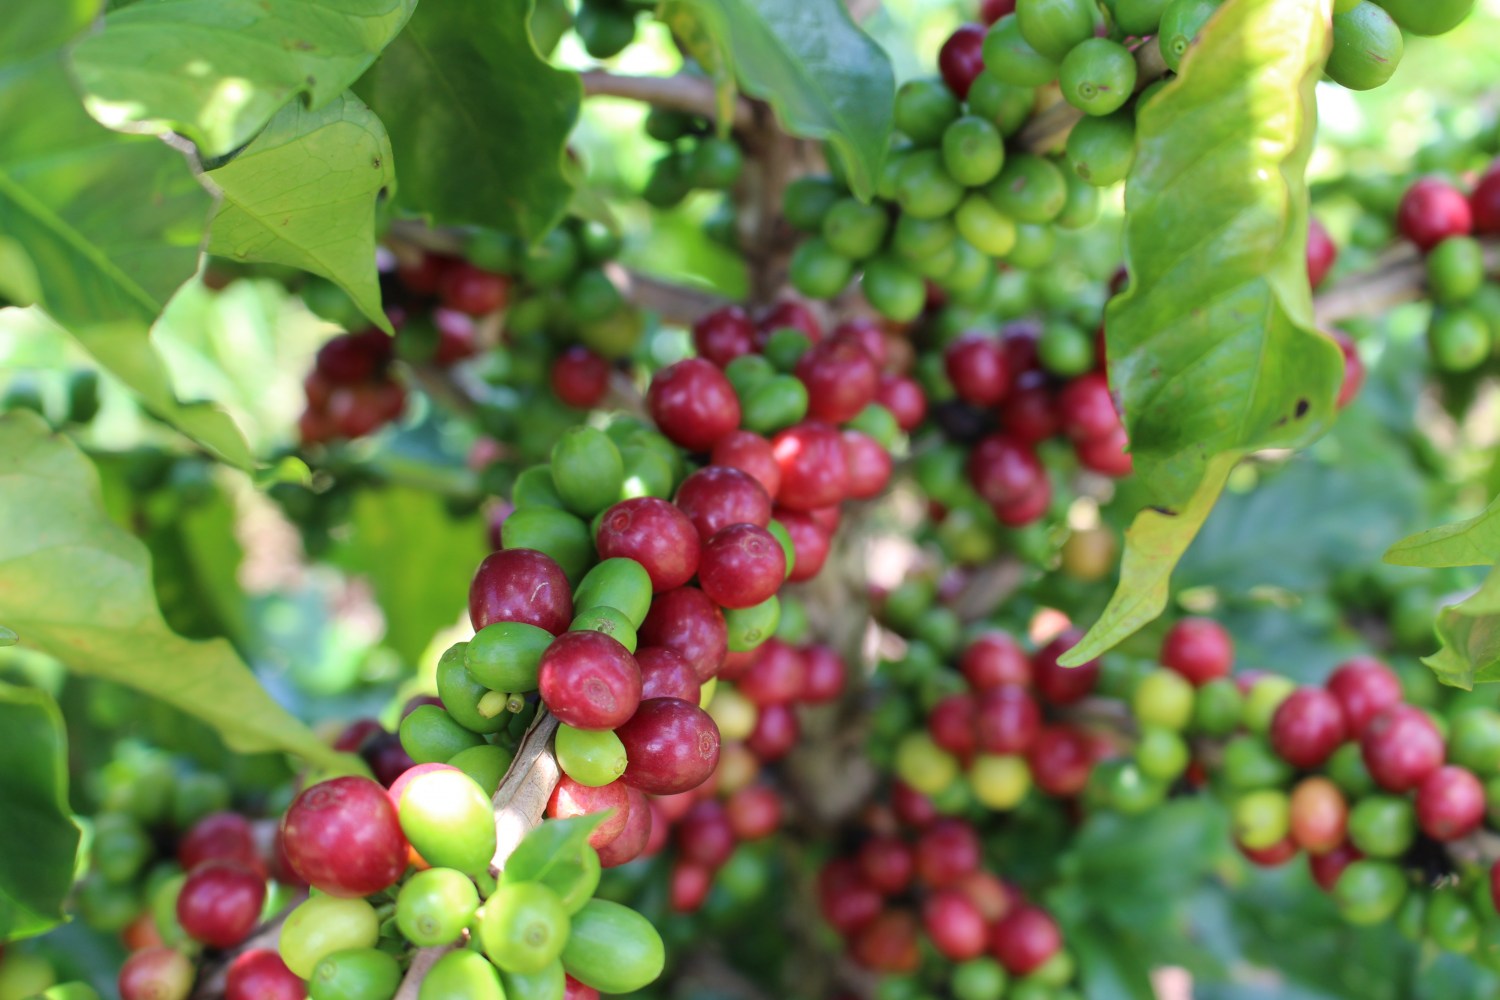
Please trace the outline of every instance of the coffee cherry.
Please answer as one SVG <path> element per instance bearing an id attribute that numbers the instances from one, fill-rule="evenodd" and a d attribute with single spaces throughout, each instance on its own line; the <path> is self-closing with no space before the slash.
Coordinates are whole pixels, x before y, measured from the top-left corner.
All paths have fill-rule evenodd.
<path id="1" fill-rule="evenodd" d="M 665 647 L 679 654 L 692 666 L 700 681 L 705 682 L 717 675 L 727 653 L 728 632 L 723 613 L 701 590 L 693 587 L 680 587 L 655 596 L 649 612 L 638 631 L 639 645 Z"/>
<path id="2" fill-rule="evenodd" d="M 846 429 L 840 433 L 847 461 L 848 475 L 847 498 L 854 500 L 870 499 L 880 494 L 888 483 L 893 471 L 893 463 L 890 453 L 872 437 L 856 430 Z"/>
<path id="3" fill-rule="evenodd" d="M 608 391 L 609 363 L 588 348 L 576 345 L 569 348 L 554 361 L 550 375 L 550 384 L 557 397 L 568 405 L 580 409 L 590 409 L 598 405 Z"/>
<path id="4" fill-rule="evenodd" d="M 1359 800 L 1351 810 L 1348 821 L 1349 839 L 1353 846 L 1366 855 L 1381 858 L 1395 858 L 1404 854 L 1415 840 L 1417 825 L 1414 807 L 1407 798 L 1391 795 L 1375 795 Z"/>
<path id="5" fill-rule="evenodd" d="M 698 572 L 700 585 L 706 595 L 721 607 L 739 609 L 752 607 L 772 597 L 780 587 L 787 574 L 786 558 L 779 542 L 764 528 L 749 524 L 735 524 L 716 533 L 703 547 Z"/>
<path id="6" fill-rule="evenodd" d="M 960 655 L 959 668 L 973 689 L 982 690 L 1007 684 L 1030 684 L 1032 677 L 1032 667 L 1020 644 L 1006 632 L 991 631 L 983 633 L 971 642 Z"/>
<path id="7" fill-rule="evenodd" d="M 843 692 L 847 674 L 847 667 L 842 658 L 830 647 L 823 645 L 812 645 L 801 651 L 805 667 L 803 685 L 799 700 L 808 704 L 821 704 L 835 701 Z"/>
<path id="8" fill-rule="evenodd" d="M 937 889 L 954 886 L 979 869 L 982 858 L 979 840 L 972 826 L 962 820 L 942 818 L 935 821 L 922 831 L 913 847 L 918 879 L 927 887 Z"/>
<path id="9" fill-rule="evenodd" d="M 479 906 L 479 897 L 472 880 L 456 871 L 444 868 L 434 868 L 414 874 L 402 887 L 397 897 L 396 916 L 397 925 L 406 938 L 421 947 L 435 947 L 449 944 L 457 940 L 472 920 Z"/>
<path id="10" fill-rule="evenodd" d="M 224 1000 L 305 1000 L 307 993 L 303 980 L 293 974 L 275 951 L 268 949 L 253 949 L 237 955 L 228 967 L 225 982 Z"/>
<path id="11" fill-rule="evenodd" d="M 714 869 L 685 857 L 674 858 L 669 878 L 668 896 L 671 909 L 678 913 L 694 913 L 703 906 L 713 886 Z"/>
<path id="12" fill-rule="evenodd" d="M 779 828 L 782 815 L 782 805 L 780 795 L 768 785 L 756 784 L 739 789 L 727 800 L 725 808 L 731 826 L 737 839 L 746 842 L 762 839 L 772 835 Z"/>
<path id="13" fill-rule="evenodd" d="M 984 67 L 982 52 L 985 30 L 982 26 L 967 23 L 955 30 L 939 51 L 938 64 L 940 72 L 949 89 L 961 100 L 966 99 L 973 83 Z"/>
<path id="14" fill-rule="evenodd" d="M 1328 232 L 1316 218 L 1310 218 L 1306 252 L 1307 268 L 1310 285 L 1315 289 L 1321 284 L 1337 259 L 1338 249 Z"/>
<path id="15" fill-rule="evenodd" d="M 196 940 L 217 948 L 232 947 L 247 938 L 258 922 L 266 894 L 265 876 L 233 861 L 206 861 L 190 872 L 178 895 L 176 907 L 177 918 L 183 930 Z"/>
<path id="16" fill-rule="evenodd" d="M 833 338 L 817 344 L 807 351 L 796 364 L 795 373 L 807 388 L 808 402 L 807 416 L 813 420 L 834 424 L 844 423 L 854 417 L 875 398 L 879 380 L 879 371 L 874 359 L 856 342 L 848 338 Z"/>
<path id="17" fill-rule="evenodd" d="M 1320 766 L 1346 738 L 1345 719 L 1338 699 L 1322 689 L 1305 687 L 1295 691 L 1282 702 L 1273 715 L 1269 731 L 1269 739 L 1274 749 L 1290 763 L 1299 768 L 1314 768 Z"/>
<path id="18" fill-rule="evenodd" d="M 1279 790 L 1263 789 L 1244 794 L 1233 804 L 1232 817 L 1235 840 L 1243 847 L 1260 851 L 1274 847 L 1289 835 L 1290 827 L 1290 810 L 1288 796 Z"/>
<path id="19" fill-rule="evenodd" d="M 675 443 L 691 451 L 706 452 L 723 436 L 735 430 L 740 422 L 740 404 L 732 386 L 722 372 L 709 361 L 699 358 L 688 358 L 656 373 L 647 394 L 647 404 L 653 419 L 662 433 Z"/>
<path id="20" fill-rule="evenodd" d="M 800 698 L 806 682 L 806 662 L 800 650 L 789 644 L 773 638 L 762 645 L 758 651 L 754 663 L 742 674 L 737 683 L 740 694 L 759 706 L 787 704 Z"/>
<path id="21" fill-rule="evenodd" d="M 1466 235 L 1472 230 L 1473 220 L 1469 202 L 1457 189 L 1439 178 L 1425 177 L 1414 182 L 1403 195 L 1397 213 L 1397 226 L 1401 234 L 1425 252 L 1452 236 Z"/>
<path id="22" fill-rule="evenodd" d="M 872 837 L 860 847 L 857 857 L 860 872 L 866 882 L 882 894 L 889 896 L 903 893 L 910 884 L 915 872 L 915 861 L 912 849 L 896 835 Z"/>
<path id="23" fill-rule="evenodd" d="M 563 570 L 554 560 L 540 552 L 528 549 L 509 549 L 492 553 L 482 561 L 470 586 L 469 599 L 469 615 L 476 632 L 495 622 L 519 622 L 543 628 L 555 635 L 566 631 L 573 617 L 572 588 Z"/>
<path id="24" fill-rule="evenodd" d="M 1325 683 L 1326 689 L 1337 698 L 1343 710 L 1350 735 L 1354 737 L 1361 737 L 1372 719 L 1377 715 L 1399 704 L 1402 698 L 1401 684 L 1396 674 L 1383 664 L 1371 658 L 1359 657 L 1344 663 L 1334 670 Z"/>
<path id="25" fill-rule="evenodd" d="M 887 374 L 882 376 L 877 386 L 876 401 L 891 412 L 901 430 L 908 433 L 919 427 L 925 418 L 927 410 L 927 397 L 920 385 L 911 379 L 899 375 Z"/>
<path id="26" fill-rule="evenodd" d="M 755 326 L 742 308 L 731 305 L 709 312 L 695 322 L 692 328 L 692 335 L 695 348 L 700 356 L 722 368 L 735 358 L 752 353 L 755 348 Z"/>
<path id="27" fill-rule="evenodd" d="M 1276 867 L 1286 863 L 1297 855 L 1297 846 L 1289 835 L 1266 848 L 1252 848 L 1240 842 L 1236 845 L 1244 856 L 1254 864 L 1260 867 Z"/>
<path id="28" fill-rule="evenodd" d="M 1131 709 L 1141 724 L 1180 730 L 1186 727 L 1193 715 L 1194 693 L 1192 685 L 1178 673 L 1165 669 L 1152 671 L 1140 679 L 1131 700 Z"/>
<path id="29" fill-rule="evenodd" d="M 1061 934 L 1052 918 L 1044 911 L 1034 906 L 1020 906 L 1003 917 L 993 926 L 990 944 L 991 952 L 1012 975 L 1025 975 L 1039 968 L 1060 951 L 1062 945 Z"/>
<path id="30" fill-rule="evenodd" d="M 1309 852 L 1308 857 L 1309 868 L 1315 882 L 1326 892 L 1332 893 L 1340 876 L 1349 865 L 1363 857 L 1358 850 L 1346 842 L 1338 845 L 1325 853 L 1317 854 Z"/>
<path id="31" fill-rule="evenodd" d="M 837 431 L 824 423 L 809 421 L 780 432 L 772 439 L 772 450 L 781 472 L 781 482 L 776 502 L 790 509 L 804 511 L 837 504 L 847 496 L 849 483 L 847 460 L 842 441 Z"/>
<path id="32" fill-rule="evenodd" d="M 288 861 L 299 876 L 318 889 L 336 897 L 364 897 L 393 885 L 406 869 L 408 848 L 395 810 L 384 788 L 371 780 L 348 775 L 313 785 L 296 797 L 281 823 L 282 842 Z"/>
<path id="33" fill-rule="evenodd" d="M 716 464 L 704 468 L 688 476 L 681 484 L 674 502 L 697 530 L 700 540 L 706 542 L 719 531 L 736 524 L 749 524 L 764 528 L 770 522 L 772 505 L 770 498 L 763 486 L 754 476 L 740 469 Z"/>
<path id="34" fill-rule="evenodd" d="M 979 334 L 968 334 L 950 344 L 944 352 L 945 370 L 959 397 L 967 402 L 980 406 L 994 405 L 1003 398 L 1010 386 L 1012 375 L 1006 365 L 1006 353 L 999 340 L 993 337 Z"/>
<path id="35" fill-rule="evenodd" d="M 1347 406 L 1359 392 L 1365 377 L 1365 367 L 1354 342 L 1344 331 L 1334 330 L 1329 334 L 1339 346 L 1344 358 L 1344 371 L 1336 406 L 1341 409 Z"/>
<path id="36" fill-rule="evenodd" d="M 600 851 L 622 833 L 627 824 L 630 803 L 623 781 L 615 781 L 603 786 L 593 787 L 582 785 L 564 775 L 552 793 L 546 809 L 548 817 L 562 819 L 578 816 L 610 813 L 589 836 L 589 845 Z"/>
<path id="37" fill-rule="evenodd" d="M 1233 662 L 1233 643 L 1227 631 L 1218 623 L 1206 618 L 1184 618 L 1174 624 L 1165 637 L 1159 659 L 1163 665 L 1181 674 L 1196 686 L 1201 686 L 1216 678 L 1229 675 Z"/>
<path id="38" fill-rule="evenodd" d="M 974 698 L 967 694 L 954 694 L 939 700 L 930 710 L 927 720 L 927 727 L 934 743 L 948 753 L 963 757 L 971 755 L 977 747 L 977 742 Z"/>
<path id="39" fill-rule="evenodd" d="M 597 849 L 601 867 L 610 868 L 625 864 L 646 853 L 657 826 L 652 804 L 641 791 L 633 786 L 625 785 L 628 805 L 624 829 L 602 848 Z M 662 821 L 660 831 L 664 840 L 666 833 L 666 822 Z"/>
<path id="40" fill-rule="evenodd" d="M 530 974 L 540 972 L 559 957 L 569 935 L 569 916 L 555 892 L 539 882 L 502 882 L 483 907 L 478 924 L 478 939 L 485 953 L 502 971 Z"/>
<path id="41" fill-rule="evenodd" d="M 936 891 L 924 901 L 922 911 L 923 926 L 935 947 L 945 957 L 954 961 L 962 961 L 979 957 L 986 951 L 989 935 L 984 918 L 973 902 L 963 893 L 955 888 Z"/>
<path id="42" fill-rule="evenodd" d="M 700 547 L 697 532 L 689 518 L 669 502 L 653 497 L 640 497 L 622 501 L 609 508 L 600 519 L 596 539 L 598 553 L 601 558 L 631 558 L 642 564 L 651 578 L 653 590 L 658 593 L 680 587 L 691 579 L 698 570 Z"/>
<path id="43" fill-rule="evenodd" d="M 800 728 L 795 714 L 788 704 L 764 705 L 758 714 L 754 728 L 745 741 L 746 746 L 763 762 L 769 763 L 785 757 L 795 746 L 800 735 Z"/>
<path id="44" fill-rule="evenodd" d="M 1464 837 L 1479 827 L 1485 816 L 1485 797 L 1483 785 L 1470 771 L 1454 766 L 1443 766 L 1429 774 L 1417 787 L 1415 802 L 1417 818 L 1422 830 L 1433 839 L 1444 842 Z"/>
<path id="45" fill-rule="evenodd" d="M 1339 876 L 1334 888 L 1334 897 L 1344 918 L 1355 925 L 1371 925 L 1387 921 L 1397 912 L 1409 889 L 1405 873 L 1395 863 L 1371 859 L 1361 859 L 1350 863 Z"/>
<path id="46" fill-rule="evenodd" d="M 851 944 L 851 954 L 858 963 L 877 972 L 893 974 L 910 974 L 917 970 L 921 961 L 918 943 L 918 930 L 915 917 L 905 910 L 890 910 L 880 914 L 856 933 Z"/>
<path id="47" fill-rule="evenodd" d="M 122 966 L 117 983 L 122 1000 L 186 1000 L 192 989 L 194 975 L 192 963 L 182 953 L 168 947 L 156 946 L 133 952 Z"/>
<path id="48" fill-rule="evenodd" d="M 680 653 L 665 647 L 641 647 L 635 655 L 642 679 L 641 701 L 659 697 L 673 697 L 696 705 L 701 693 L 701 683 L 691 664 Z"/>
<path id="49" fill-rule="evenodd" d="M 818 875 L 817 891 L 820 911 L 831 926 L 842 935 L 848 936 L 872 922 L 880 913 L 884 905 L 882 895 L 864 880 L 855 861 L 850 858 L 838 858 L 825 865 Z"/>
<path id="50" fill-rule="evenodd" d="M 1133 472 L 1133 460 L 1128 450 L 1128 436 L 1122 424 L 1101 437 L 1074 442 L 1074 449 L 1080 463 L 1089 470 L 1112 478 L 1124 478 Z"/>
<path id="51" fill-rule="evenodd" d="M 340 898 L 316 894 L 294 908 L 283 923 L 278 942 L 278 951 L 289 970 L 300 978 L 309 979 L 318 962 L 328 955 L 347 950 L 374 947 L 380 936 L 380 919 L 372 905 L 360 898 Z"/>
<path id="52" fill-rule="evenodd" d="M 1290 814 L 1291 834 L 1299 847 L 1315 855 L 1331 851 L 1344 842 L 1347 827 L 1348 807 L 1343 795 L 1334 783 L 1323 777 L 1314 776 L 1304 779 L 1293 789 L 1290 800 Z"/>
<path id="53" fill-rule="evenodd" d="M 627 649 L 612 637 L 593 631 L 575 631 L 559 636 L 548 648 L 541 661 L 538 682 L 541 695 L 549 710 L 562 722 L 579 729 L 604 730 L 616 728 L 632 716 L 640 702 L 642 684 L 640 669 Z"/>
<path id="54" fill-rule="evenodd" d="M 1394 792 L 1403 792 L 1413 789 L 1443 764 L 1445 749 L 1441 735 L 1428 717 L 1421 710 L 1405 705 L 1398 705 L 1382 712 L 1369 722 L 1361 738 L 1361 749 L 1364 762 L 1374 780 L 1383 787 Z"/>
<path id="55" fill-rule="evenodd" d="M 735 837 L 724 808 L 717 800 L 709 799 L 696 803 L 679 822 L 675 831 L 677 848 L 686 860 L 699 864 L 713 872 L 727 862 L 734 849 Z"/>
<path id="56" fill-rule="evenodd" d="M 232 812 L 216 812 L 205 816 L 192 826 L 177 846 L 177 858 L 184 871 L 192 871 L 209 860 L 231 861 L 251 870 L 264 872 L 264 865 L 251 824 L 243 815 Z"/>
<path id="57" fill-rule="evenodd" d="M 1100 665 L 1096 658 L 1074 668 L 1061 667 L 1057 659 L 1079 642 L 1084 634 L 1076 628 L 1069 628 L 1037 651 L 1032 657 L 1035 685 L 1044 699 L 1054 705 L 1066 705 L 1080 700 L 1090 694 L 1097 683 Z"/>
<path id="58" fill-rule="evenodd" d="M 996 506 L 1013 503 L 1024 498 L 1045 479 L 1046 474 L 1032 447 L 1000 434 L 996 434 L 985 438 L 971 451 L 968 462 L 968 471 L 971 484 L 985 501 Z"/>
<path id="59" fill-rule="evenodd" d="M 659 698 L 642 702 L 632 717 L 616 731 L 626 749 L 629 763 L 621 780 L 649 794 L 667 795 L 690 790 L 706 781 L 719 762 L 719 730 L 710 716 L 698 706 L 673 698 Z"/>
<path id="60" fill-rule="evenodd" d="M 1469 197 L 1474 232 L 1481 235 L 1491 235 L 1500 234 L 1500 172 L 1493 163 L 1482 177 L 1477 181 Z"/>
<path id="61" fill-rule="evenodd" d="M 978 747 L 987 753 L 998 754 L 1024 754 L 1033 747 L 1041 730 L 1041 712 L 1035 700 L 1025 688 L 1016 684 L 1007 684 L 983 690 L 975 697 L 972 727 Z"/>

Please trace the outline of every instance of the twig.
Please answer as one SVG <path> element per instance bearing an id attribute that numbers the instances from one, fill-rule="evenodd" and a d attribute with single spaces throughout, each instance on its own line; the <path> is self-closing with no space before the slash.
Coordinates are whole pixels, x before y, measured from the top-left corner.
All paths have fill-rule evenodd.
<path id="1" fill-rule="evenodd" d="M 435 947 L 424 947 L 414 953 L 406 974 L 393 1000 L 416 1000 L 420 992 L 422 982 L 438 960 L 455 948 L 451 945 Z"/>
<path id="2" fill-rule="evenodd" d="M 1402 244 L 1384 253 L 1374 267 L 1341 281 L 1315 297 L 1314 305 L 1316 322 L 1321 326 L 1349 318 L 1383 312 L 1396 305 L 1421 298 L 1426 289 L 1426 274 L 1423 259 L 1413 246 Z M 1500 244 L 1487 241 L 1484 247 L 1485 270 L 1491 271 L 1500 265 Z"/>
<path id="3" fill-rule="evenodd" d="M 647 103 L 655 107 L 686 112 L 712 119 L 718 118 L 719 104 L 716 88 L 711 80 L 682 73 L 667 77 L 621 75 L 602 70 L 593 70 L 580 73 L 586 97 L 615 97 Z M 734 97 L 733 123 L 734 128 L 747 128 L 754 122 L 751 104 L 742 98 Z"/>
<path id="4" fill-rule="evenodd" d="M 1019 133 L 1019 143 L 1033 152 L 1050 151 L 1063 141 L 1074 126 L 1084 117 L 1083 113 L 1057 96 L 1057 100 L 1035 115 Z M 1135 51 L 1137 67 L 1137 93 L 1167 73 L 1167 67 L 1162 57 L 1157 39 L 1153 38 Z"/>
<path id="5" fill-rule="evenodd" d="M 625 297 L 642 308 L 657 314 L 669 325 L 689 326 L 707 312 L 726 304 L 729 300 L 704 290 L 677 284 L 627 269 L 617 264 L 606 266 L 606 271 Z"/>

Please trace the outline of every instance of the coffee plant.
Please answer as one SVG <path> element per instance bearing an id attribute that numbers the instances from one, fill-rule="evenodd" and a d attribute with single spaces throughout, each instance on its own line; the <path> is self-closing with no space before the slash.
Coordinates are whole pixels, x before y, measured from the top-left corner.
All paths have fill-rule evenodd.
<path id="1" fill-rule="evenodd" d="M 1500 393 L 1500 113 L 1496 109 L 1500 9 L 1465 0 L 540 0 L 13 0 L 0 38 L 0 1000 L 770 1000 L 1167 1000 L 1500 998 L 1500 584 L 1500 438 L 1492 430 Z"/>

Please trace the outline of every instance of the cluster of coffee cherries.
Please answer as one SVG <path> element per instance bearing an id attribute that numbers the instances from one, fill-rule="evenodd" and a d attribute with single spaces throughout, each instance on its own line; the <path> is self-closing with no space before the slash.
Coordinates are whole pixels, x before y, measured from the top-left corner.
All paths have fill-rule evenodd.
<path id="1" fill-rule="evenodd" d="M 734 140 L 714 135 L 712 124 L 706 119 L 683 112 L 654 108 L 645 119 L 645 130 L 651 138 L 668 146 L 668 151 L 653 164 L 642 196 L 647 203 L 659 208 L 670 208 L 680 203 L 695 189 L 721 191 L 729 189 L 738 181 L 743 169 L 743 155 Z"/>
<path id="2" fill-rule="evenodd" d="M 354 439 L 366 436 L 400 417 L 407 404 L 407 390 L 392 369 L 397 349 L 393 338 L 377 328 L 337 335 L 326 342 L 318 351 L 313 371 L 303 381 L 307 404 L 298 422 L 299 437 L 304 445 L 324 444 L 341 439 Z"/>
<path id="3" fill-rule="evenodd" d="M 800 179 L 787 188 L 782 209 L 788 222 L 809 234 L 791 260 L 791 279 L 798 290 L 812 298 L 832 298 L 860 273 L 863 295 L 877 312 L 900 323 L 915 320 L 929 300 L 929 282 L 941 297 L 967 303 L 983 302 L 994 293 L 997 260 L 1015 268 L 1040 268 L 1054 257 L 1055 227 L 1072 230 L 1092 223 L 1099 213 L 1099 196 L 1094 186 L 1124 177 L 1124 167 L 1109 179 L 1060 168 L 1052 159 L 1006 145 L 1033 113 L 1036 86 L 1049 82 L 1020 83 L 996 75 L 991 66 L 995 56 L 1009 57 L 987 41 L 984 28 L 971 24 L 960 29 L 944 47 L 940 59 L 941 76 L 907 81 L 897 92 L 893 121 L 905 140 L 888 154 L 877 184 L 877 198 L 867 204 L 852 196 L 838 177 Z M 1013 14 L 990 31 L 1008 30 Z M 1133 77 L 1135 62 L 1125 53 Z"/>
<path id="4" fill-rule="evenodd" d="M 623 51 L 635 38 L 637 13 L 654 11 L 654 5 L 646 0 L 587 0 L 578 5 L 573 25 L 586 52 L 595 59 L 609 59 Z"/>
<path id="5" fill-rule="evenodd" d="M 1420 177 L 1407 188 L 1397 208 L 1396 224 L 1399 233 L 1424 255 L 1427 293 L 1435 304 L 1428 330 L 1429 345 L 1435 365 L 1444 372 L 1472 372 L 1488 361 L 1495 343 L 1500 342 L 1500 286 L 1487 281 L 1487 267 L 1479 237 L 1500 235 L 1500 168 L 1494 165 L 1472 185 L 1467 196 L 1461 188 L 1438 176 Z"/>
<path id="6" fill-rule="evenodd" d="M 928 798 L 897 782 L 888 804 L 868 810 L 862 836 L 824 866 L 818 878 L 817 897 L 823 918 L 846 940 L 851 958 L 862 967 L 884 974 L 877 995 L 884 1000 L 914 1000 L 933 995 L 947 995 L 959 1000 L 1071 1000 L 1079 995 L 1070 986 L 1075 978 L 1075 961 L 1064 948 L 1062 933 L 1051 915 L 985 866 L 979 831 L 964 819 L 942 816 Z"/>

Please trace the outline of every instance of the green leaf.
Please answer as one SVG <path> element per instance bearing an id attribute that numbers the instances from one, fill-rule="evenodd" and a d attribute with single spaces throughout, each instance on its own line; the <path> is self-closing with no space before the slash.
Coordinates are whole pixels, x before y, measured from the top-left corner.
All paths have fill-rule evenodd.
<path id="1" fill-rule="evenodd" d="M 157 609 L 146 547 L 111 521 L 102 506 L 98 474 L 68 438 L 51 432 L 42 419 L 26 410 L 0 416 L 0 605 L 25 646 L 47 653 L 75 672 L 127 684 L 214 725 L 230 748 L 245 753 L 280 750 L 298 754 L 311 762 L 335 766 L 341 757 L 272 700 L 226 641 L 189 642 L 169 630 Z"/>
<path id="2" fill-rule="evenodd" d="M 1228 836 L 1225 812 L 1213 802 L 1201 799 L 1174 799 L 1138 817 L 1106 812 L 1092 815 L 1080 829 L 1063 863 L 1073 883 L 1086 889 L 1088 903 L 1098 916 L 1119 928 L 1130 928 L 1143 933 L 1174 919 L 1187 896 L 1212 867 Z"/>
<path id="3" fill-rule="evenodd" d="M 1500 562 L 1500 497 L 1496 497 L 1480 514 L 1463 521 L 1426 530 L 1410 536 L 1394 544 L 1384 555 L 1385 561 L 1396 565 L 1431 568 L 1459 567 L 1489 565 Z"/>
<path id="4" fill-rule="evenodd" d="M 178 131 L 192 139 L 206 156 L 217 158 L 247 143 L 285 105 L 303 93 L 315 110 L 333 102 L 362 74 L 405 25 L 417 0 L 154 0 L 110 12 L 101 31 L 80 41 L 73 54 L 73 68 L 95 116 L 105 125 L 125 131 Z"/>
<path id="5" fill-rule="evenodd" d="M 1109 648 L 1164 609 L 1171 569 L 1198 530 L 1234 461 L 1257 448 L 1302 446 L 1330 423 L 1344 365 L 1337 345 L 1314 329 L 1305 263 L 1307 194 L 1304 174 L 1317 125 L 1314 89 L 1329 47 L 1330 0 L 1228 0 L 1215 14 L 1184 61 L 1181 74 L 1142 109 L 1137 122 L 1137 156 L 1126 186 L 1125 244 L 1131 284 L 1108 308 L 1106 325 L 1112 384 L 1122 400 L 1136 476 L 1154 507 L 1177 512 L 1169 518 L 1144 510 L 1131 531 L 1120 588 L 1102 619 L 1068 661 Z"/>
<path id="6" fill-rule="evenodd" d="M 1224 453 L 1212 462 L 1195 495 L 1181 509 L 1149 508 L 1139 512 L 1125 535 L 1119 584 L 1099 618 L 1079 643 L 1058 659 L 1065 666 L 1078 666 L 1100 655 L 1159 616 L 1169 601 L 1171 573 L 1210 513 L 1238 456 Z"/>
<path id="7" fill-rule="evenodd" d="M 395 486 L 384 489 L 361 491 L 354 500 L 348 535 L 334 555 L 340 566 L 368 577 L 387 622 L 385 641 L 409 663 L 416 663 L 437 630 L 456 622 L 466 603 L 471 572 L 488 552 L 483 522 L 477 517 L 456 518 L 448 512 L 442 498 L 428 491 Z M 454 571 L 433 572 L 440 565 Z"/>
<path id="8" fill-rule="evenodd" d="M 0 64 L 28 59 L 57 49 L 87 28 L 99 9 L 98 0 L 14 0 L 7 5 L 5 19 L 0 25 Z"/>
<path id="9" fill-rule="evenodd" d="M 852 190 L 863 199 L 871 197 L 891 134 L 895 87 L 894 73 L 884 50 L 856 25 L 842 0 L 674 0 L 668 8 L 668 18 L 681 18 L 680 8 L 693 13 L 717 43 L 721 56 L 717 62 L 730 66 L 745 93 L 769 102 L 783 128 L 794 136 L 830 142 L 843 159 Z"/>
<path id="10" fill-rule="evenodd" d="M 207 404 L 182 404 L 174 396 L 166 369 L 150 342 L 149 328 L 172 292 L 195 272 L 212 198 L 196 181 L 183 157 L 156 139 L 114 134 L 93 121 L 80 105 L 59 57 L 48 56 L 0 69 L 0 187 L 0 232 L 6 233 L 4 256 L 10 265 L 0 270 L 0 295 L 22 305 L 38 305 L 141 398 L 147 407 L 226 461 L 247 468 L 254 463 L 242 434 L 225 413 Z"/>
<path id="11" fill-rule="evenodd" d="M 62 716 L 54 700 L 42 690 L 0 684 L 0 764 L 0 811 L 6 818 L 0 825 L 0 942 L 37 935 L 63 922 L 62 906 L 72 884 L 80 835 L 68 805 L 67 738 Z"/>
<path id="12" fill-rule="evenodd" d="M 607 811 L 595 814 L 545 822 L 528 832 L 506 860 L 502 878 L 510 882 L 529 881 L 550 882 L 549 874 L 566 869 L 582 866 L 584 853 L 589 850 L 588 839 L 596 827 L 608 817 Z"/>
<path id="13" fill-rule="evenodd" d="M 12 646 L 18 643 L 20 637 L 11 629 L 4 626 L 0 626 L 0 647 Z"/>
<path id="14" fill-rule="evenodd" d="M 1500 574 L 1493 569 L 1479 589 L 1461 602 L 1444 608 L 1438 615 L 1435 628 L 1442 647 L 1437 652 L 1423 659 L 1442 683 L 1470 691 L 1475 683 L 1500 681 Z"/>
<path id="15" fill-rule="evenodd" d="M 240 261 L 288 265 L 326 277 L 341 287 L 370 320 L 390 333 L 389 321 L 382 308 L 375 258 L 375 205 L 382 193 L 394 186 L 395 176 L 389 139 L 380 120 L 358 99 L 347 93 L 316 111 L 295 102 L 284 107 L 250 145 L 226 164 L 206 175 L 224 196 L 210 229 L 208 252 Z"/>
<path id="16" fill-rule="evenodd" d="M 550 67 L 536 52 L 528 31 L 530 2 L 495 3 L 490 0 L 446 0 L 422 5 L 403 32 L 359 83 L 358 91 L 386 124 L 400 168 L 398 204 L 439 224 L 475 224 L 534 239 L 553 227 L 565 210 L 572 190 L 563 170 L 566 142 L 578 115 L 583 90 L 577 75 Z"/>

